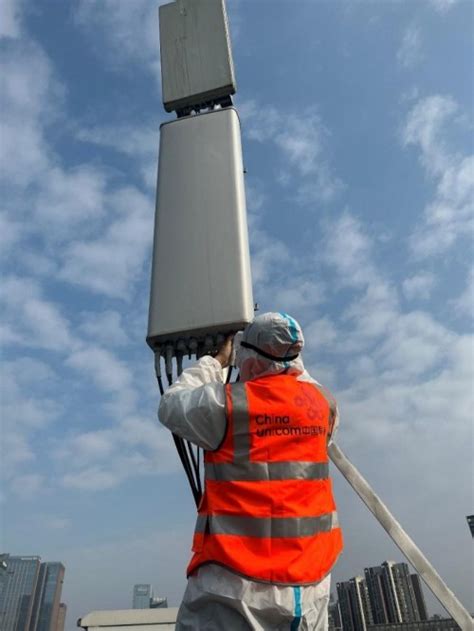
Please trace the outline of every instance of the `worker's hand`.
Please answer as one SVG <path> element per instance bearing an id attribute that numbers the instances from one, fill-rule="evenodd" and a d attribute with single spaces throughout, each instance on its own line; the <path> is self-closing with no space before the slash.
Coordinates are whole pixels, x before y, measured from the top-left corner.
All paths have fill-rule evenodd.
<path id="1" fill-rule="evenodd" d="M 229 335 L 226 339 L 220 348 L 214 358 L 219 361 L 222 367 L 225 368 L 229 366 L 232 354 L 233 344 L 233 339 L 234 335 Z"/>

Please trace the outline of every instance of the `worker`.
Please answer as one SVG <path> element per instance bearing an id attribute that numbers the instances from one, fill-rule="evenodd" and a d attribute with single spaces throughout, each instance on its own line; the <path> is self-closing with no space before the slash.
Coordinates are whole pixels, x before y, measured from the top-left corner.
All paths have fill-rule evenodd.
<path id="1" fill-rule="evenodd" d="M 187 570 L 188 583 L 177 617 L 176 631 L 310 630 L 327 630 L 331 570 L 343 547 L 328 471 L 327 447 L 339 420 L 334 397 L 305 371 L 301 355 L 304 343 L 301 327 L 291 316 L 279 312 L 258 315 L 234 340 L 228 338 L 215 356 L 205 356 L 184 371 L 162 397 L 159 408 L 159 419 L 170 431 L 205 449 L 205 491 L 199 507 L 192 549 L 193 555 Z M 224 370 L 231 362 L 233 346 L 241 380 L 225 385 Z"/>

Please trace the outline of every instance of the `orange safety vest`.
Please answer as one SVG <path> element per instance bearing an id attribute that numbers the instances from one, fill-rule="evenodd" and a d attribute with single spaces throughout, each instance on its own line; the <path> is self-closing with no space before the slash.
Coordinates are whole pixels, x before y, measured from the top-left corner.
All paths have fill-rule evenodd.
<path id="1" fill-rule="evenodd" d="M 199 509 L 193 544 L 193 556 L 187 570 L 188 576 L 204 563 L 218 563 L 251 579 L 275 584 L 300 585 L 318 582 L 329 573 L 343 548 L 342 533 L 339 526 L 328 468 L 327 440 L 335 418 L 336 402 L 327 391 L 310 383 L 297 380 L 293 375 L 271 375 L 243 383 L 226 385 L 226 406 L 227 430 L 221 446 L 216 450 L 205 454 L 205 491 Z"/>

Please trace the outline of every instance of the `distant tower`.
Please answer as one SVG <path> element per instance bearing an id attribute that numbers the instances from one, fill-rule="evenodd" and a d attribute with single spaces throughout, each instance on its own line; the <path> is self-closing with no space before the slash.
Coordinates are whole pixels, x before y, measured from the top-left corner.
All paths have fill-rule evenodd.
<path id="1" fill-rule="evenodd" d="M 408 565 L 404 563 L 396 563 L 392 561 L 385 561 L 382 565 L 364 569 L 375 624 L 390 623 L 402 623 L 415 622 L 421 619 L 414 582 L 410 575 Z M 426 606 L 423 611 L 426 613 Z"/>
<path id="2" fill-rule="evenodd" d="M 133 591 L 133 609 L 149 609 L 153 598 L 153 589 L 151 584 L 135 584 Z"/>
<path id="3" fill-rule="evenodd" d="M 58 562 L 46 562 L 41 564 L 38 582 L 38 587 L 36 591 L 33 616 L 30 631 L 57 631 L 60 608 L 60 603 L 65 571 L 63 564 Z"/>
<path id="4" fill-rule="evenodd" d="M 395 622 L 401 622 L 401 616 L 396 595 L 395 586 L 390 566 L 381 565 L 368 568 L 364 570 L 375 625 L 376 624 Z"/>
<path id="5" fill-rule="evenodd" d="M 56 630 L 57 631 L 64 631 L 65 627 L 65 622 L 67 610 L 67 608 L 66 604 L 60 602 Z"/>
<path id="6" fill-rule="evenodd" d="M 58 626 L 61 593 L 65 569 L 61 563 L 53 562 L 42 563 L 39 556 L 14 556 L 4 555 L 3 559 L 6 563 L 7 567 L 5 571 L 0 572 L 0 630 L 5 631 L 62 631 Z"/>
<path id="7" fill-rule="evenodd" d="M 6 570 L 0 572 L 0 630 L 5 631 L 29 631 L 33 608 L 33 604 L 40 568 L 40 557 L 34 556 L 15 556 L 5 555 L 1 558 L 7 565 Z"/>
<path id="8" fill-rule="evenodd" d="M 367 586 L 365 580 L 360 575 L 342 583 L 337 583 L 337 588 L 340 612 L 342 620 L 342 628 L 346 631 L 366 631 L 367 627 L 373 623 L 373 619 L 369 601 Z"/>
<path id="9" fill-rule="evenodd" d="M 415 622 L 420 620 L 417 603 L 414 590 L 413 583 L 410 576 L 408 565 L 404 563 L 385 562 L 383 565 L 390 568 L 395 588 L 395 592 L 401 617 L 401 622 L 405 623 L 410 622 Z"/>
<path id="10" fill-rule="evenodd" d="M 423 621 L 429 618 L 428 614 L 425 600 L 422 587 L 422 583 L 420 578 L 418 574 L 412 574 L 410 576 L 413 588 L 419 616 L 419 620 Z"/>
<path id="11" fill-rule="evenodd" d="M 331 594 L 328 611 L 328 631 L 341 631 L 343 627 L 342 626 L 342 622 L 339 604 L 338 600 L 334 598 L 333 594 Z"/>

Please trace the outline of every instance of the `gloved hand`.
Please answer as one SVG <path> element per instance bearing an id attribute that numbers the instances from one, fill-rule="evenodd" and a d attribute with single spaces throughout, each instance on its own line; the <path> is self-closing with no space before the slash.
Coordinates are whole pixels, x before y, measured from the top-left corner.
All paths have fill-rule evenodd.
<path id="1" fill-rule="evenodd" d="M 215 356 L 215 357 L 220 363 L 223 368 L 225 368 L 229 366 L 232 354 L 233 346 L 233 339 L 234 335 L 229 335 L 225 340 Z"/>

